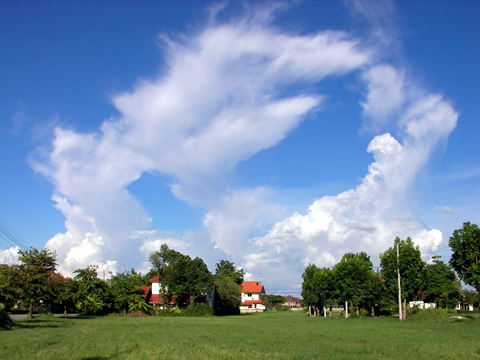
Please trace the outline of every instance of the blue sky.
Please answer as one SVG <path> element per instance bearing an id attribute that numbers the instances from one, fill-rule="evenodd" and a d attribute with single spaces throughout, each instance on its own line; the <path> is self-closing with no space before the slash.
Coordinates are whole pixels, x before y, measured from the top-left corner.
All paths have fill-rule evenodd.
<path id="1" fill-rule="evenodd" d="M 219 259 L 230 259 L 247 271 L 248 279 L 262 281 L 268 292 L 300 294 L 302 271 L 308 263 L 332 267 L 345 252 L 366 251 L 377 264 L 378 254 L 392 245 L 395 236 L 410 237 L 421 247 L 426 259 L 434 253 L 449 258 L 448 237 L 466 221 L 480 223 L 479 74 L 480 52 L 479 3 L 474 1 L 374 2 L 219 2 L 3 1 L 0 6 L 0 153 L 1 182 L 0 221 L 31 246 L 56 250 L 64 274 L 93 263 L 109 271 L 121 271 L 122 265 L 146 272 L 148 254 L 164 243 L 180 251 L 203 258 L 212 270 Z M 14 262 L 16 249 L 0 237 L 0 260 Z"/>

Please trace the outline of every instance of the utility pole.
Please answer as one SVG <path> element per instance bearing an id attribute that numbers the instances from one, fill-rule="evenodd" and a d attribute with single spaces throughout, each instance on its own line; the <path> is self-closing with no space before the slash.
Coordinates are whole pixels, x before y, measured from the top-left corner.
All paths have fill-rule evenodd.
<path id="1" fill-rule="evenodd" d="M 348 302 L 349 301 L 345 300 L 345 318 L 348 318 Z M 347 262 L 347 258 L 345 256 L 345 262 Z"/>
<path id="2" fill-rule="evenodd" d="M 123 264 L 123 269 L 122 274 L 126 273 L 125 272 L 125 264 Z"/>
<path id="3" fill-rule="evenodd" d="M 397 261 L 398 281 L 398 294 L 399 314 L 399 320 L 402 321 L 403 319 L 402 308 L 401 289 L 401 281 L 400 272 L 399 253 L 399 243 L 397 243 Z"/>

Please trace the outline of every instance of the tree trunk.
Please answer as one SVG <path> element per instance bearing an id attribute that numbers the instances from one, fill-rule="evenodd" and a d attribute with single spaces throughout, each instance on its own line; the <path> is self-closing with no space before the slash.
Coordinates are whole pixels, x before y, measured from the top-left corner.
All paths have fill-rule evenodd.
<path id="1" fill-rule="evenodd" d="M 33 302 L 30 302 L 29 310 L 29 314 L 28 317 L 31 318 L 32 318 L 33 314 Z"/>
<path id="2" fill-rule="evenodd" d="M 402 320 L 406 320 L 406 312 L 407 308 L 406 299 L 404 299 L 403 304 L 403 309 Z"/>
<path id="3" fill-rule="evenodd" d="M 194 305 L 195 305 L 195 301 L 196 297 L 194 296 L 190 296 L 190 300 L 189 307 L 193 309 Z"/>

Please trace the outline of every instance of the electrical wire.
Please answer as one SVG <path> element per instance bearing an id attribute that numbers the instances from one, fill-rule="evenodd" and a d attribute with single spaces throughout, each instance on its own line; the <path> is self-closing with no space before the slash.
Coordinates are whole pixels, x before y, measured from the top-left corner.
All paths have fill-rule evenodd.
<path id="1" fill-rule="evenodd" d="M 0 220 L 0 238 L 4 240 L 10 246 L 17 247 L 17 246 L 21 249 L 26 251 L 32 247 L 29 244 L 14 233 L 2 222 Z"/>

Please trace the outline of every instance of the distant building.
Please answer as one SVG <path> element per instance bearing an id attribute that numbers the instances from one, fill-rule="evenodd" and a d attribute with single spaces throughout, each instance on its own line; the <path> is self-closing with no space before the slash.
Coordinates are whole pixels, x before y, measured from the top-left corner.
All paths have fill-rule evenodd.
<path id="1" fill-rule="evenodd" d="M 300 308 L 300 299 L 297 298 L 291 295 L 287 295 L 286 297 L 285 295 L 285 303 L 282 304 L 282 306 L 287 307 L 289 307 L 293 309 Z"/>
<path id="2" fill-rule="evenodd" d="M 254 281 L 244 281 L 242 284 L 242 301 L 239 308 L 241 313 L 256 312 L 263 312 L 270 308 L 268 304 L 261 300 L 261 295 L 266 294 L 264 287 L 261 283 Z"/>

